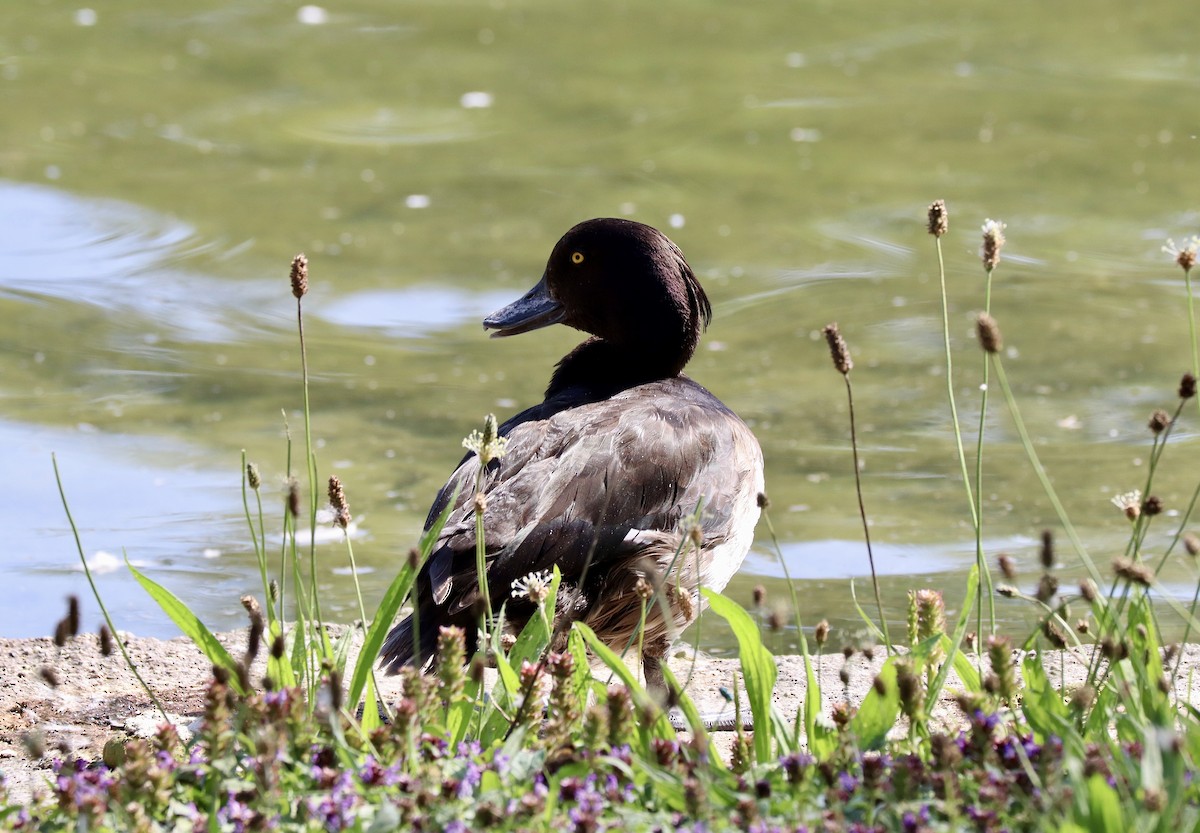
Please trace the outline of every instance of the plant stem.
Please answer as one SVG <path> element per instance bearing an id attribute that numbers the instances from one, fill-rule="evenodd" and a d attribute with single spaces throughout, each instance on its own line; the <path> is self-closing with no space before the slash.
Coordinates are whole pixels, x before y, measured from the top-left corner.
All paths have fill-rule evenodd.
<path id="1" fill-rule="evenodd" d="M 862 489 L 857 442 L 856 425 L 851 382 L 848 373 L 843 374 L 847 392 L 853 464 L 857 498 L 871 572 L 873 589 L 879 612 L 880 622 L 888 654 L 892 654 L 893 650 L 879 584 L 870 536 Z"/>
<path id="2" fill-rule="evenodd" d="M 297 318 L 302 370 L 303 403 L 304 412 L 306 449 L 306 465 L 309 483 L 309 571 L 310 593 L 317 632 L 314 639 L 325 657 L 330 653 L 325 649 L 327 638 L 324 630 L 319 598 L 316 562 L 316 549 L 317 473 L 315 456 L 313 451 L 308 367 L 301 298 L 297 298 Z"/>
<path id="3" fill-rule="evenodd" d="M 85 556 L 77 526 L 73 519 L 65 493 L 57 463 L 56 455 L 52 453 L 51 458 L 58 490 L 68 522 L 71 528 L 84 572 L 88 582 L 110 632 L 117 644 L 127 665 L 165 721 L 172 723 L 162 704 L 140 674 L 128 653 L 125 642 L 120 636 L 99 592 Z"/>
<path id="4" fill-rule="evenodd" d="M 989 365 L 988 356 L 985 351 L 982 370 L 981 397 L 975 466 L 975 474 L 974 503 L 976 556 L 981 575 L 977 603 L 977 631 L 982 634 L 983 596 L 987 595 L 990 633 L 995 634 L 996 628 L 995 596 L 989 566 L 986 562 L 983 544 L 982 519 L 983 485 L 983 451 L 988 403 Z M 988 269 L 986 273 L 985 292 L 985 313 L 990 316 L 993 269 Z"/>
<path id="5" fill-rule="evenodd" d="M 938 257 L 946 368 L 947 393 L 951 413 L 960 468 L 971 511 L 973 527 L 979 528 L 979 521 L 968 471 L 954 392 L 953 370 L 948 313 L 948 298 L 946 286 L 944 261 L 940 238 L 935 238 L 936 248 Z"/>

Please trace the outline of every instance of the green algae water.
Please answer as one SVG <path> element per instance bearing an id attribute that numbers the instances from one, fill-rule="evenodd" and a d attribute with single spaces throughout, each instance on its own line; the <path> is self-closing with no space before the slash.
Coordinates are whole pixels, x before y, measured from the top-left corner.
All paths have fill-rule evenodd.
<path id="1" fill-rule="evenodd" d="M 984 306 L 979 227 L 990 217 L 1006 222 L 1008 241 L 994 279 L 992 310 L 1004 331 L 1006 367 L 1038 451 L 1082 538 L 1102 567 L 1124 551 L 1130 525 L 1109 499 L 1146 483 L 1151 410 L 1175 407 L 1175 386 L 1191 362 L 1183 276 L 1161 246 L 1200 231 L 1196 94 L 1200 57 L 1175 5 L 864 3 L 349 2 L 327 7 L 255 2 L 129 3 L 87 6 L 48 2 L 9 4 L 0 38 L 0 432 L 5 488 L 0 635 L 49 635 L 69 592 L 84 594 L 88 625 L 96 619 L 54 483 L 49 454 L 56 452 L 87 555 L 119 626 L 150 636 L 175 632 L 120 564 L 124 554 L 178 594 L 215 628 L 242 623 L 238 595 L 260 587 L 239 487 L 241 450 L 263 471 L 271 564 L 278 563 L 288 431 L 297 463 L 304 436 L 295 304 L 286 280 L 292 254 L 308 253 L 312 285 L 304 306 L 318 471 L 343 479 L 355 518 L 355 553 L 368 602 L 378 598 L 420 530 L 429 504 L 486 412 L 503 418 L 538 400 L 555 361 L 582 337 L 564 327 L 499 342 L 485 338 L 481 317 L 532 286 L 561 232 L 588 216 L 625 216 L 659 227 L 682 247 L 712 299 L 716 317 L 688 371 L 746 419 L 763 444 L 778 552 L 765 529 L 728 593 L 748 605 L 753 584 L 766 586 L 769 606 L 786 601 L 784 565 L 797 582 L 806 627 L 826 617 L 848 638 L 861 629 L 849 588 L 874 612 L 853 477 L 846 397 L 819 330 L 835 320 L 850 344 L 865 504 L 892 632 L 899 632 L 908 588 L 940 587 L 954 612 L 976 552 L 947 404 L 936 249 L 924 226 L 926 205 L 944 197 L 951 212 L 945 247 L 957 403 L 972 471 L 984 357 L 974 342 L 974 316 Z M 1014 556 L 1024 590 L 1036 584 L 1040 531 L 1059 528 L 994 383 L 985 424 L 984 550 Z M 1169 543 L 1195 488 L 1198 411 L 1189 406 L 1173 432 L 1153 487 L 1167 511 L 1152 524 L 1145 549 L 1157 557 Z M 344 548 L 327 524 L 317 539 L 325 613 L 348 621 L 358 613 Z M 1177 553 L 1163 572 L 1164 591 L 1188 601 L 1197 572 Z M 1031 618 L 1027 603 L 998 599 L 1001 626 L 1022 634 Z M 1057 551 L 1064 588 L 1084 573 L 1062 534 Z M 706 618 L 699 641 L 718 653 L 733 646 L 714 618 Z M 770 647 L 795 647 L 788 629 Z"/>

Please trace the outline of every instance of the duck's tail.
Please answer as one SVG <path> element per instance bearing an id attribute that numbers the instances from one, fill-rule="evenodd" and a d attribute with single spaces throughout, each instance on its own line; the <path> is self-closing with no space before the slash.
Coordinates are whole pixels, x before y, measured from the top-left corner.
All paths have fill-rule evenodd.
<path id="1" fill-rule="evenodd" d="M 422 610 L 411 615 L 394 628 L 386 638 L 380 656 L 382 666 L 387 674 L 397 674 L 403 667 L 415 664 L 423 672 L 435 653 L 438 625 L 436 617 L 432 615 L 421 617 L 419 635 L 419 651 L 414 655 L 414 642 L 415 620 Z"/>

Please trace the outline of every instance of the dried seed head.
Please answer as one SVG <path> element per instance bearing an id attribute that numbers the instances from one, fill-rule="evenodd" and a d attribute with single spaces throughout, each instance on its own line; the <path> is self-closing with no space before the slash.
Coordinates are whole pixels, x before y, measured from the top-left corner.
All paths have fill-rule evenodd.
<path id="1" fill-rule="evenodd" d="M 928 220 L 927 225 L 928 233 L 939 238 L 948 232 L 948 214 L 944 199 L 939 199 L 931 203 L 928 209 Z"/>
<path id="2" fill-rule="evenodd" d="M 1001 553 L 998 557 L 998 564 L 1005 578 L 1011 581 L 1015 581 L 1017 577 L 1017 573 L 1014 562 L 1011 556 L 1006 553 Z"/>
<path id="3" fill-rule="evenodd" d="M 1171 423 L 1170 417 L 1163 409 L 1157 409 L 1152 412 L 1148 422 L 1148 426 L 1154 435 L 1160 435 Z"/>
<path id="4" fill-rule="evenodd" d="M 1185 550 L 1190 556 L 1195 557 L 1200 554 L 1200 537 L 1191 532 L 1183 536 L 1183 541 Z"/>
<path id="5" fill-rule="evenodd" d="M 68 611 L 66 619 L 67 623 L 69 637 L 73 638 L 79 634 L 80 630 L 80 622 L 81 614 L 80 601 L 77 595 L 72 594 L 68 596 L 67 600 L 68 604 Z"/>
<path id="6" fill-rule="evenodd" d="M 1084 618 L 1076 620 L 1075 629 L 1078 634 L 1087 635 L 1090 631 L 1090 624 L 1088 620 Z"/>
<path id="7" fill-rule="evenodd" d="M 257 491 L 261 485 L 261 477 L 256 465 L 253 463 L 247 463 L 246 470 L 248 484 L 252 490 Z"/>
<path id="8" fill-rule="evenodd" d="M 407 564 L 411 569 L 416 570 L 420 567 L 420 562 L 421 558 L 419 550 L 414 547 L 409 550 L 407 558 Z"/>
<path id="9" fill-rule="evenodd" d="M 246 691 L 252 690 L 252 686 L 247 666 L 244 662 L 238 662 L 235 666 L 236 673 L 240 686 Z"/>
<path id="10" fill-rule="evenodd" d="M 997 354 L 1003 346 L 1002 336 L 997 322 L 992 316 L 985 312 L 981 312 L 977 318 L 976 325 L 978 337 L 982 347 L 988 354 Z"/>
<path id="11" fill-rule="evenodd" d="M 307 293 L 308 287 L 308 262 L 306 256 L 302 253 L 295 256 L 291 264 L 290 274 L 290 278 L 292 293 L 296 299 L 300 299 Z"/>
<path id="12" fill-rule="evenodd" d="M 648 601 L 653 597 L 654 591 L 652 584 L 644 577 L 639 577 L 635 583 L 634 589 L 636 594 L 642 599 Z"/>
<path id="13" fill-rule="evenodd" d="M 829 346 L 833 363 L 836 369 L 844 375 L 848 374 L 853 367 L 853 362 L 850 356 L 848 348 L 836 322 L 825 325 L 822 331 Z"/>
<path id="14" fill-rule="evenodd" d="M 258 601 L 254 596 L 248 594 L 241 597 L 240 601 L 249 616 L 250 624 L 246 655 L 246 665 L 251 664 L 258 653 L 265 628 L 265 623 L 263 613 Z"/>
<path id="15" fill-rule="evenodd" d="M 1004 584 L 1000 584 L 995 587 L 996 594 L 1006 598 L 1014 598 L 1019 595 L 1019 591 L 1015 586 Z"/>
<path id="16" fill-rule="evenodd" d="M 69 624 L 67 618 L 62 618 L 56 624 L 53 640 L 56 647 L 60 648 L 64 647 L 69 638 Z"/>
<path id="17" fill-rule="evenodd" d="M 919 719 L 923 709 L 924 701 L 924 690 L 919 676 L 916 672 L 913 661 L 907 657 L 902 657 L 896 661 L 896 679 L 899 699 L 902 713 L 910 719 Z"/>
<path id="18" fill-rule="evenodd" d="M 100 651 L 103 656 L 111 656 L 113 649 L 113 638 L 107 624 L 102 624 L 99 629 L 99 633 Z"/>
<path id="19" fill-rule="evenodd" d="M 1160 514 L 1163 510 L 1163 502 L 1158 496 L 1150 495 L 1145 500 L 1141 508 L 1143 513 L 1148 516 L 1154 516 Z"/>
<path id="20" fill-rule="evenodd" d="M 1047 529 L 1041 533 L 1041 541 L 1040 558 L 1042 566 L 1047 570 L 1052 568 L 1054 564 L 1054 547 L 1053 534 L 1051 530 Z"/>
<path id="21" fill-rule="evenodd" d="M 1053 647 L 1060 650 L 1065 648 L 1067 644 L 1066 636 L 1058 625 L 1051 620 L 1046 620 L 1043 624 L 1042 630 L 1044 635 Z"/>
<path id="22" fill-rule="evenodd" d="M 1080 581 L 1080 593 L 1084 600 L 1090 603 L 1095 602 L 1099 596 L 1097 588 L 1095 584 L 1091 579 L 1086 578 Z"/>
<path id="23" fill-rule="evenodd" d="M 346 531 L 352 519 L 348 504 L 341 481 L 336 475 L 330 475 L 328 482 L 328 494 L 330 503 L 334 513 L 334 524 Z"/>
<path id="24" fill-rule="evenodd" d="M 269 604 L 274 605 L 278 599 L 279 593 L 279 583 L 277 579 L 271 578 L 268 584 L 268 598 Z"/>
<path id="25" fill-rule="evenodd" d="M 818 648 L 822 648 L 827 641 L 830 631 L 830 625 L 827 620 L 823 619 L 815 626 L 814 637 Z"/>
<path id="26" fill-rule="evenodd" d="M 1186 272 L 1190 272 L 1197 259 L 1197 254 L 1200 249 L 1200 237 L 1193 236 L 1188 238 L 1184 238 L 1182 246 L 1177 246 L 1172 239 L 1168 239 L 1167 244 L 1161 250 L 1172 256 L 1176 263 Z"/>
<path id="27" fill-rule="evenodd" d="M 766 589 L 764 585 L 760 584 L 756 584 L 752 590 L 752 597 L 753 605 L 757 608 L 762 607 L 766 598 Z"/>
<path id="28" fill-rule="evenodd" d="M 887 695 L 887 685 L 881 675 L 877 675 L 873 680 L 872 687 L 879 696 L 884 697 Z"/>
<path id="29" fill-rule="evenodd" d="M 42 666 L 39 672 L 40 677 L 49 685 L 53 688 L 57 688 L 60 683 L 60 680 L 58 674 L 55 669 L 49 666 Z"/>
<path id="30" fill-rule="evenodd" d="M 1147 587 L 1151 586 L 1153 579 L 1153 573 L 1144 563 L 1136 562 L 1124 557 L 1119 557 L 1113 561 L 1114 571 L 1118 577 L 1135 584 Z"/>
<path id="31" fill-rule="evenodd" d="M 768 626 L 772 632 L 779 632 L 783 630 L 786 625 L 788 618 L 786 612 L 778 608 L 774 608 L 770 613 L 768 617 Z"/>
<path id="32" fill-rule="evenodd" d="M 1048 604 L 1057 595 L 1058 587 L 1058 579 L 1049 573 L 1045 573 L 1041 577 L 1035 595 L 1038 600 L 1044 604 Z"/>
<path id="33" fill-rule="evenodd" d="M 1197 388 L 1197 381 L 1195 376 L 1190 373 L 1183 373 L 1178 390 L 1178 394 L 1180 398 L 1186 400 L 1195 396 Z"/>
<path id="34" fill-rule="evenodd" d="M 286 645 L 283 634 L 279 632 L 272 641 L 270 654 L 276 660 L 282 659 L 285 655 Z"/>
<path id="35" fill-rule="evenodd" d="M 343 696 L 341 675 L 336 668 L 329 671 L 328 680 L 328 687 L 330 699 L 331 710 L 336 713 L 341 711 Z"/>
<path id="36" fill-rule="evenodd" d="M 980 255 L 986 272 L 991 272 L 1000 261 L 1000 251 L 1006 241 L 1004 234 L 1005 224 L 999 221 L 987 219 L 982 227 L 983 237 L 983 243 Z"/>
<path id="37" fill-rule="evenodd" d="M 848 660 L 854 656 L 855 650 L 854 646 L 848 645 L 844 645 L 841 651 L 844 659 Z"/>
<path id="38" fill-rule="evenodd" d="M 770 504 L 770 501 L 766 493 L 760 491 L 757 495 L 757 505 L 760 510 L 768 508 Z"/>
<path id="39" fill-rule="evenodd" d="M 300 514 L 300 488 L 299 481 L 293 477 L 287 479 L 287 509 L 293 518 L 298 518 Z"/>
<path id="40" fill-rule="evenodd" d="M 1085 684 L 1076 689 L 1073 693 L 1071 699 L 1071 706 L 1078 711 L 1086 711 L 1091 705 L 1095 697 L 1095 690 L 1090 686 Z"/>

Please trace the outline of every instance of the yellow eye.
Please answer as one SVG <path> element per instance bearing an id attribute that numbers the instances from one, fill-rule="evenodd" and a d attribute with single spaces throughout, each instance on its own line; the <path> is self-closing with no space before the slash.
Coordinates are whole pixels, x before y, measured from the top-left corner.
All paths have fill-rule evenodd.
<path id="1" fill-rule="evenodd" d="M 585 258 L 584 257 L 583 253 L 577 251 L 572 253 L 571 257 L 572 263 L 577 265 L 583 262 Z"/>

